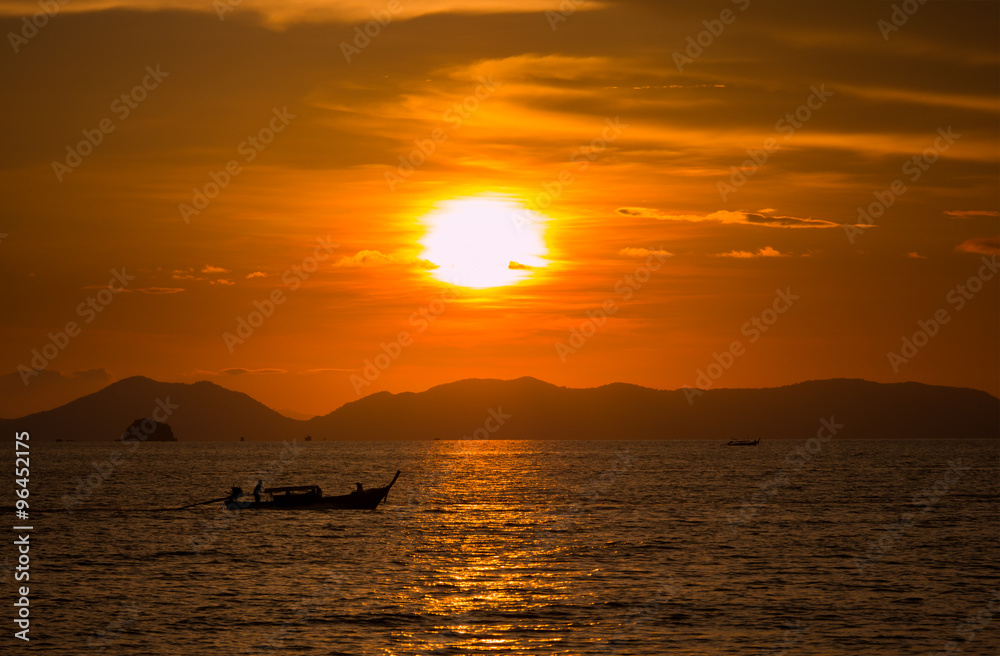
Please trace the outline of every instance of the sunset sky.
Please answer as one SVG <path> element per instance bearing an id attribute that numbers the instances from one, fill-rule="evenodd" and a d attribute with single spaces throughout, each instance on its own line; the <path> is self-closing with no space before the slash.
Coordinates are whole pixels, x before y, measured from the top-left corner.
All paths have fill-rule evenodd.
<path id="1" fill-rule="evenodd" d="M 1000 10 L 996 2 L 943 2 L 865 3 L 482 0 L 283 2 L 260 0 L 71 1 L 29 27 L 37 2 L 2 0 L 2 117 L 0 253 L 4 310 L 0 323 L 1 417 L 50 408 L 132 374 L 181 383 L 206 379 L 249 394 L 275 409 L 313 415 L 376 391 L 417 391 L 457 379 L 534 377 L 575 388 L 619 381 L 659 388 L 691 387 L 717 361 L 712 387 L 762 387 L 833 376 L 965 386 L 1000 394 L 1000 276 L 989 268 L 999 253 Z M 920 346 L 903 356 L 903 336 Z M 68 321 L 79 333 L 63 339 Z"/>

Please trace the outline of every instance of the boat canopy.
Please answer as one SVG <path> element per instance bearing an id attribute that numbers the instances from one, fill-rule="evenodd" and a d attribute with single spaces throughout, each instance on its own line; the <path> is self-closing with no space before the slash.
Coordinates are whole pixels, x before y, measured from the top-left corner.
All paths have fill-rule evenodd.
<path id="1" fill-rule="evenodd" d="M 305 486 L 297 486 L 275 487 L 267 488 L 263 491 L 270 494 L 287 493 L 313 493 L 318 494 L 320 493 L 320 489 L 318 485 L 309 485 Z"/>

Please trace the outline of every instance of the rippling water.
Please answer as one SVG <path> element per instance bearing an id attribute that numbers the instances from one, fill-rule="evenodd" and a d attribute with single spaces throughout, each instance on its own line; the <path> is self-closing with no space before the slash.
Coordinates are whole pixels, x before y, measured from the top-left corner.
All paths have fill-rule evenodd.
<path id="1" fill-rule="evenodd" d="M 996 655 L 1000 645 L 1000 578 L 998 574 L 998 443 L 968 441 L 833 441 L 823 444 L 774 440 L 755 448 L 726 447 L 717 442 L 457 441 L 368 443 L 230 444 L 144 444 L 110 468 L 111 445 L 77 444 L 35 445 L 32 454 L 32 652 L 57 654 L 489 654 L 939 654 L 952 645 L 963 654 Z M 225 512 L 215 504 L 183 511 L 145 511 L 223 496 L 234 482 L 249 490 L 264 469 L 272 485 L 319 483 L 327 493 L 347 493 L 358 479 L 368 487 L 386 484 L 397 468 L 404 472 L 379 511 Z M 83 481 L 76 510 L 38 514 L 36 508 L 62 508 Z M 4 551 L 8 600 L 13 596 L 11 547 Z"/>

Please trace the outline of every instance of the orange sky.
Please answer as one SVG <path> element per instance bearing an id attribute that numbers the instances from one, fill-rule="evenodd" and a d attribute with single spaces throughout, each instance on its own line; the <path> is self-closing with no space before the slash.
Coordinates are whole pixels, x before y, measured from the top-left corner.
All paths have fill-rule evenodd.
<path id="1" fill-rule="evenodd" d="M 738 341 L 729 367 L 707 382 L 716 387 L 770 386 L 817 378 L 847 377 L 969 386 L 1000 394 L 998 277 L 983 263 L 998 254 L 998 11 L 995 3 L 926 3 L 904 21 L 890 3 L 615 2 L 439 0 L 432 2 L 251 2 L 224 6 L 190 0 L 139 3 L 73 0 L 32 30 L 20 14 L 39 12 L 36 2 L 0 2 L 7 51 L 0 59 L 6 139 L 0 154 L 0 261 L 6 310 L 0 322 L 3 417 L 51 407 L 122 377 L 139 374 L 170 381 L 212 380 L 282 410 L 321 414 L 369 392 L 418 390 L 459 378 L 534 376 L 560 385 L 589 386 L 621 380 L 664 389 L 692 385 Z M 516 272 L 517 284 L 478 288 L 448 285 L 425 249 L 435 210 L 467 196 L 519 202 L 543 215 L 531 225 L 548 251 Z M 283 299 L 241 344 L 224 337 L 274 294 Z M 902 362 L 902 342 L 936 314 L 947 321 Z M 493 236 L 474 226 L 451 247 L 486 262 L 462 245 L 479 234 L 501 262 L 509 256 Z M 222 181 L 224 188 L 195 214 L 195 190 Z M 364 367 L 385 350 L 398 355 L 376 377 Z M 877 197 L 890 206 L 876 218 L 858 217 Z M 123 292 L 103 292 L 116 270 L 127 274 Z M 484 212 L 458 213 L 478 227 Z M 79 324 L 79 333 L 63 339 L 67 321 Z"/>

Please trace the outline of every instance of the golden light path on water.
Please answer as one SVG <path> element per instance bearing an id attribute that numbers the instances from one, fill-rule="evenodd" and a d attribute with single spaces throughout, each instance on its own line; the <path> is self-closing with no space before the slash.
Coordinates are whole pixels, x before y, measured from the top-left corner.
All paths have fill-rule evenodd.
<path id="1" fill-rule="evenodd" d="M 486 193 L 442 201 L 420 221 L 427 231 L 420 241 L 423 251 L 421 257 L 438 266 L 431 274 L 440 281 L 459 286 L 474 288 L 487 288 L 511 285 L 529 278 L 533 270 L 547 265 L 546 257 L 548 250 L 545 239 L 546 217 L 526 208 L 512 196 L 496 193 Z"/>
<path id="2" fill-rule="evenodd" d="M 75 512 L 46 512 L 43 547 L 60 562 L 45 562 L 36 609 L 46 621 L 37 645 L 70 645 L 57 653 L 149 653 L 194 654 L 527 654 L 744 656 L 759 653 L 913 655 L 939 652 L 972 610 L 983 607 L 996 593 L 996 571 L 988 554 L 998 502 L 997 451 L 991 441 L 831 441 L 763 505 L 752 522 L 734 525 L 731 518 L 801 441 L 773 440 L 729 458 L 722 441 L 542 440 L 462 440 L 445 433 L 436 441 L 310 442 L 286 463 L 281 443 L 146 443 Z M 378 511 L 231 512 L 210 506 L 164 511 L 162 506 L 214 498 L 230 480 L 250 488 L 267 462 L 284 462 L 285 472 L 270 474 L 276 484 L 320 483 L 325 491 L 349 491 L 359 479 L 369 486 L 387 483 L 396 468 L 404 473 Z M 902 490 L 921 489 L 943 474 L 948 458 L 975 464 L 934 508 L 934 519 L 913 527 L 859 574 L 856 561 L 877 546 L 889 506 Z M 107 455 L 108 445 L 68 443 L 34 451 L 52 483 L 38 489 L 37 507 L 57 509 L 88 464 Z M 966 655 L 995 654 L 996 622 L 980 631 Z M 890 566 L 909 574 L 904 584 L 886 585 Z"/>

